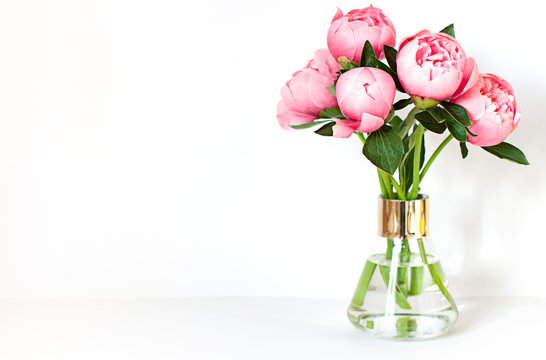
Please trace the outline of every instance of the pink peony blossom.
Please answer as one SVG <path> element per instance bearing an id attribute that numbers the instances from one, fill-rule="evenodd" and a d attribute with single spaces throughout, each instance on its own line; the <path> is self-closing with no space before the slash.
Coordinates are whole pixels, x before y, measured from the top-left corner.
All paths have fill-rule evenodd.
<path id="1" fill-rule="evenodd" d="M 501 143 L 517 126 L 521 116 L 519 106 L 516 101 L 512 87 L 508 82 L 493 74 L 480 74 L 477 82 L 474 87 L 467 91 L 461 96 L 451 101 L 462 106 L 467 110 L 467 112 L 473 125 L 468 129 L 473 133 L 477 135 L 476 137 L 469 135 L 467 139 L 472 144 L 480 146 L 492 146 Z"/>
<path id="2" fill-rule="evenodd" d="M 384 71 L 376 68 L 366 67 L 359 67 L 346 72 L 341 75 L 336 84 L 336 92 L 340 109 L 349 120 L 340 120 L 334 127 L 334 136 L 341 137 L 348 137 L 355 131 L 367 133 L 372 132 L 378 129 L 383 125 L 386 118 L 390 113 L 395 95 L 396 89 L 394 81 L 390 75 Z"/>
<path id="3" fill-rule="evenodd" d="M 397 69 L 400 82 L 403 87 L 411 96 L 426 99 L 441 101 L 459 96 L 474 85 L 478 78 L 478 70 L 476 62 L 466 55 L 459 43 L 452 37 L 443 33 L 432 34 L 427 30 L 423 30 L 415 35 L 405 39 L 401 43 L 397 58 Z"/>
<path id="4" fill-rule="evenodd" d="M 293 74 L 292 79 L 288 81 L 281 89 L 281 95 L 282 99 L 277 106 L 277 118 L 281 127 L 287 129 L 291 129 L 290 125 L 300 125 L 314 121 L 318 116 L 321 110 L 331 107 L 337 106 L 336 98 L 326 89 L 333 84 L 337 76 L 336 72 L 342 68 L 325 48 L 315 51 L 315 57 L 301 70 Z"/>
<path id="5" fill-rule="evenodd" d="M 380 59 L 384 57 L 383 50 L 384 45 L 388 45 L 394 47 L 396 43 L 396 34 L 395 29 L 391 21 L 382 12 L 379 8 L 373 7 L 368 8 L 353 10 L 344 15 L 339 8 L 333 19 L 328 32 L 327 39 L 327 44 L 331 53 L 337 61 L 340 56 L 344 56 L 356 62 L 360 62 L 362 50 L 364 45 L 367 40 L 371 43 L 376 55 Z"/>

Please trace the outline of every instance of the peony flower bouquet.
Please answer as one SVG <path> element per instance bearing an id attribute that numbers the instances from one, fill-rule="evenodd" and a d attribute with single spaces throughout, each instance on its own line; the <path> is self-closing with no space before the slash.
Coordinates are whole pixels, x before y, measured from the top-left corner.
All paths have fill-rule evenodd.
<path id="1" fill-rule="evenodd" d="M 520 122 L 520 109 L 510 83 L 496 75 L 479 72 L 476 61 L 467 55 L 455 37 L 454 26 L 450 25 L 436 33 L 424 30 L 402 40 L 395 50 L 396 33 L 393 23 L 378 8 L 370 6 L 343 14 L 338 8 L 327 34 L 327 49 L 317 50 L 313 59 L 283 86 L 276 116 L 281 127 L 290 130 L 317 127 L 315 134 L 346 139 L 354 134 L 363 142 L 363 154 L 377 169 L 381 194 L 379 201 L 379 235 L 382 239 L 379 249 L 368 259 L 349 309 L 349 319 L 358 327 L 373 335 L 388 338 L 404 339 L 433 337 L 445 332 L 455 321 L 458 315 L 455 303 L 447 290 L 447 284 L 431 245 L 427 244 L 428 224 L 428 196 L 419 193 L 421 181 L 444 147 L 453 140 L 458 141 L 463 160 L 468 154 L 468 142 L 498 157 L 527 165 L 528 161 L 521 150 L 504 141 Z M 425 132 L 448 135 L 428 158 L 425 154 L 424 137 Z M 371 294 L 375 280 L 383 284 L 384 292 L 380 297 Z M 400 117 L 397 112 L 411 106 L 405 117 Z M 423 308 L 425 303 L 434 304 L 435 310 Z M 431 318 L 443 320 L 432 326 Z M 425 293 L 435 294 L 436 298 L 426 298 Z M 397 90 L 402 97 L 395 102 Z"/>

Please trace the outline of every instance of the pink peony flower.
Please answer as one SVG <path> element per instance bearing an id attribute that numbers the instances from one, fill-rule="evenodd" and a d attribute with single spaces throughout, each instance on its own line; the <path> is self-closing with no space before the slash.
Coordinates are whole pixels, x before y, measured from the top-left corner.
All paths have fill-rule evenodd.
<path id="1" fill-rule="evenodd" d="M 281 89 L 281 95 L 282 99 L 277 106 L 277 118 L 281 127 L 287 129 L 291 129 L 290 125 L 300 125 L 314 121 L 318 116 L 321 110 L 331 107 L 337 106 L 337 100 L 326 88 L 332 85 L 337 77 L 336 72 L 342 68 L 325 48 L 315 51 L 315 57 L 301 70 L 293 74 L 292 79 L 287 82 Z"/>
<path id="2" fill-rule="evenodd" d="M 378 129 L 383 125 L 386 118 L 390 113 L 395 95 L 396 89 L 394 81 L 390 75 L 384 71 L 376 68 L 366 67 L 359 67 L 346 72 L 341 75 L 336 84 L 336 92 L 340 109 L 349 120 L 340 120 L 334 127 L 334 136 L 341 137 L 348 137 L 355 131 L 367 133 L 372 132 Z"/>
<path id="3" fill-rule="evenodd" d="M 441 33 L 432 34 L 427 30 L 423 30 L 415 35 L 405 39 L 401 43 L 397 58 L 397 69 L 400 82 L 404 89 L 413 97 L 420 97 L 419 101 L 430 99 L 437 101 L 441 101 L 459 96 L 475 84 L 479 76 L 477 65 L 473 59 L 467 56 L 458 42 L 451 36 Z"/>
<path id="4" fill-rule="evenodd" d="M 521 116 L 519 106 L 516 101 L 513 90 L 508 82 L 493 74 L 480 74 L 479 78 L 474 87 L 467 91 L 461 96 L 451 101 L 462 106 L 467 110 L 467 112 L 473 125 L 468 129 L 477 136 L 468 135 L 468 141 L 474 145 L 483 146 L 492 146 L 501 143 L 517 126 Z"/>
<path id="5" fill-rule="evenodd" d="M 344 15 L 339 8 L 333 19 L 328 32 L 327 39 L 327 44 L 331 53 L 337 61 L 340 56 L 344 56 L 353 61 L 360 62 L 362 50 L 364 45 L 367 40 L 371 43 L 376 55 L 380 59 L 384 57 L 383 50 L 384 45 L 388 45 L 394 47 L 396 42 L 396 34 L 395 29 L 391 21 L 382 12 L 379 8 L 373 7 L 368 8 L 353 10 Z"/>

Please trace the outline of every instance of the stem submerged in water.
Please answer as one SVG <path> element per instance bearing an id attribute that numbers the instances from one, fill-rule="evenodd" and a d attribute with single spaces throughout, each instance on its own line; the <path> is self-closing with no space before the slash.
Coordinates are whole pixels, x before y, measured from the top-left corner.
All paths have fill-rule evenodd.
<path id="1" fill-rule="evenodd" d="M 411 270 L 411 280 L 409 294 L 413 296 L 421 294 L 421 293 L 423 289 L 424 267 L 420 266 L 418 267 L 412 267 Z"/>
<path id="2" fill-rule="evenodd" d="M 432 279 L 444 296 L 449 302 L 453 310 L 457 311 L 457 307 L 455 302 L 453 298 L 445 286 L 442 274 L 443 274 L 439 262 L 436 262 L 432 264 L 429 263 L 425 248 L 424 247 L 423 239 L 419 238 L 417 240 L 422 261 L 426 264 L 428 268 L 431 275 Z"/>
<path id="3" fill-rule="evenodd" d="M 387 249 L 385 255 L 387 259 L 391 263 L 390 267 L 385 265 L 380 265 L 379 268 L 384 282 L 387 289 L 392 288 L 388 285 L 392 285 L 396 304 L 401 308 L 408 310 L 412 308 L 410 303 L 408 301 L 408 285 L 407 266 L 400 266 L 401 263 L 407 263 L 411 254 L 410 252 L 408 240 L 402 240 L 398 254 L 394 251 L 395 245 L 395 241 L 392 239 L 387 239 Z M 390 284 L 391 280 L 391 271 L 396 274 L 393 278 L 393 284 Z M 399 261 L 393 261 L 393 255 L 398 256 Z M 396 267 L 392 265 L 396 263 Z"/>
<path id="4" fill-rule="evenodd" d="M 409 245 L 409 241 L 406 239 L 402 239 L 401 242 L 400 259 L 398 271 L 398 275 L 397 280 L 398 286 L 403 294 L 407 297 L 408 295 L 408 270 L 407 263 L 409 262 L 411 255 Z"/>
<path id="5" fill-rule="evenodd" d="M 372 262 L 367 261 L 363 270 L 356 289 L 354 294 L 352 300 L 351 304 L 356 307 L 361 307 L 363 304 L 365 296 L 369 287 L 369 284 L 376 268 L 376 264 Z"/>

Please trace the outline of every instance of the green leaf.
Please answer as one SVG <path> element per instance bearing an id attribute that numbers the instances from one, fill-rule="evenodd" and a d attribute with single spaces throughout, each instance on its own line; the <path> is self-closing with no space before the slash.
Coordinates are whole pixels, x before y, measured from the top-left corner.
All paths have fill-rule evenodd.
<path id="1" fill-rule="evenodd" d="M 396 129 L 401 125 L 402 121 L 402 119 L 398 116 L 393 116 L 389 122 L 388 122 L 391 127 L 395 129 Z"/>
<path id="2" fill-rule="evenodd" d="M 446 126 L 445 122 L 439 122 L 427 111 L 422 111 L 424 112 L 417 113 L 415 116 L 416 118 L 426 129 L 431 131 L 435 133 L 441 134 L 446 130 Z"/>
<path id="3" fill-rule="evenodd" d="M 454 24 L 450 24 L 439 32 L 447 34 L 455 38 Z"/>
<path id="4" fill-rule="evenodd" d="M 370 59 L 372 58 L 376 58 L 376 56 L 370 41 L 367 40 L 364 45 L 363 48 L 361 56 L 360 66 L 365 67 L 369 67 L 370 65 Z"/>
<path id="5" fill-rule="evenodd" d="M 437 122 L 444 122 L 446 118 L 450 118 L 451 117 L 447 111 L 440 107 L 437 106 L 427 110 L 433 117 Z"/>
<path id="6" fill-rule="evenodd" d="M 454 119 L 450 117 L 449 117 L 445 119 L 445 123 L 449 131 L 454 137 L 456 139 L 461 142 L 466 142 L 467 132 L 466 133 L 466 128 Z"/>
<path id="7" fill-rule="evenodd" d="M 411 97 L 407 99 L 403 99 L 396 102 L 395 102 L 393 106 L 395 110 L 400 110 L 404 108 L 408 105 L 412 103 Z"/>
<path id="8" fill-rule="evenodd" d="M 332 120 L 318 120 L 320 121 L 316 121 L 304 124 L 298 125 L 292 125 L 290 126 L 294 129 L 307 129 L 323 123 L 329 122 Z"/>
<path id="9" fill-rule="evenodd" d="M 315 133 L 323 136 L 333 136 L 333 126 L 336 124 L 335 121 L 332 121 L 327 123 L 317 130 L 316 129 Z"/>
<path id="10" fill-rule="evenodd" d="M 373 56 L 370 60 L 370 66 L 373 67 L 380 69 L 386 72 L 394 78 L 395 76 L 396 78 L 396 73 L 389 67 L 378 59 L 374 57 Z"/>
<path id="11" fill-rule="evenodd" d="M 401 85 L 397 76 L 396 72 L 395 72 L 381 61 L 374 57 L 372 57 L 369 62 L 371 62 L 369 66 L 377 68 L 386 72 L 392 77 L 395 83 L 397 90 L 401 92 L 405 93 L 405 91 Z"/>
<path id="12" fill-rule="evenodd" d="M 398 167 L 402 159 L 404 151 L 404 147 L 400 136 L 393 128 L 388 125 L 384 125 L 379 129 L 369 134 L 369 135 L 363 147 L 363 154 L 376 166 L 392 175 Z"/>
<path id="13" fill-rule="evenodd" d="M 384 51 L 386 59 L 391 69 L 396 72 L 397 70 L 397 65 L 396 61 L 397 55 L 397 50 L 387 45 L 384 45 Z"/>
<path id="14" fill-rule="evenodd" d="M 327 89 L 335 98 L 336 96 L 336 86 L 334 83 L 334 85 L 327 87 Z"/>
<path id="15" fill-rule="evenodd" d="M 462 125 L 466 127 L 471 126 L 472 124 L 470 120 L 467 112 L 465 108 L 457 104 L 451 103 L 445 101 L 441 103 L 441 104 L 446 111 L 456 120 Z"/>
<path id="16" fill-rule="evenodd" d="M 328 119 L 332 118 L 347 119 L 343 114 L 337 105 L 336 107 L 332 107 L 324 109 L 319 113 L 319 117 L 322 118 L 328 118 Z"/>
<path id="17" fill-rule="evenodd" d="M 468 156 L 468 149 L 465 142 L 460 142 L 459 145 L 460 145 L 460 149 L 463 160 L 464 159 Z"/>
<path id="18" fill-rule="evenodd" d="M 488 152 L 502 159 L 506 159 L 517 163 L 525 165 L 530 165 L 524 154 L 521 150 L 514 146 L 505 142 L 503 142 L 497 145 L 484 147 L 481 147 Z"/>

